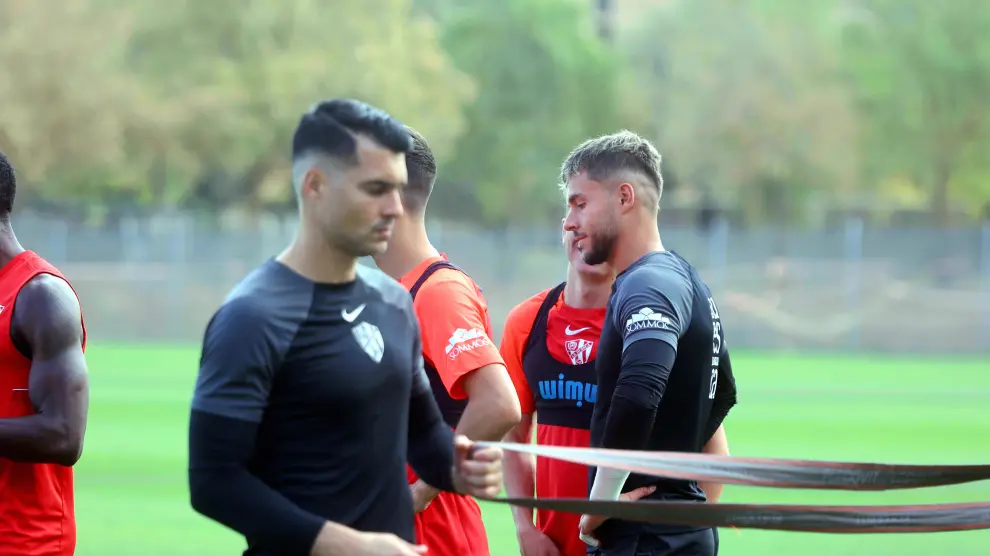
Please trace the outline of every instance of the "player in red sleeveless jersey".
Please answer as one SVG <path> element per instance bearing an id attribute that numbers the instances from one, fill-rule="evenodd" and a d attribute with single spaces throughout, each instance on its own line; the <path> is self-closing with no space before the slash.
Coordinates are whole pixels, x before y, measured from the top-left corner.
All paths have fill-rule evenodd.
<path id="1" fill-rule="evenodd" d="M 81 455 L 88 411 L 88 379 L 84 355 L 86 336 L 79 302 L 73 289 L 58 270 L 36 254 L 21 247 L 12 231 L 10 219 L 16 188 L 14 171 L 6 157 L 0 152 L 0 554 L 24 556 L 72 556 L 76 542 L 72 467 Z"/>
<path id="2" fill-rule="evenodd" d="M 497 347 L 491 340 L 492 331 L 487 304 L 481 290 L 468 275 L 452 264 L 430 244 L 425 227 L 425 210 L 436 176 L 436 163 L 427 143 L 419 133 L 410 129 L 414 149 L 406 154 L 408 181 L 403 193 L 404 214 L 398 219 L 386 253 L 374 257 L 379 268 L 400 282 L 411 294 L 421 330 L 424 365 L 443 418 L 453 429 L 473 440 L 499 440 L 520 421 L 518 398 Z M 408 476 L 413 494 L 417 542 L 426 546 L 430 556 L 489 556 L 489 549 L 480 507 L 472 498 L 454 493 L 441 492 L 422 481 L 409 469 Z"/>
<path id="3" fill-rule="evenodd" d="M 564 244 L 569 262 L 566 282 L 541 292 L 516 306 L 509 314 L 504 327 L 500 351 L 518 392 L 523 415 L 520 424 L 507 437 L 507 441 L 525 443 L 532 442 L 534 413 L 537 419 L 536 442 L 544 446 L 588 447 L 590 443 L 590 421 L 597 395 L 595 365 L 598 343 L 615 274 L 609 264 L 589 265 L 583 261 L 575 245 L 573 232 L 564 232 Z M 508 496 L 551 498 L 586 498 L 588 494 L 588 467 L 552 458 L 536 457 L 535 470 L 532 456 L 510 452 L 505 453 L 504 477 Z M 522 556 L 584 556 L 589 548 L 578 536 L 579 515 L 543 510 L 537 511 L 535 525 L 531 508 L 511 507 Z M 723 429 L 704 450 L 709 453 L 727 453 Z M 635 500 L 653 491 L 645 487 L 621 495 L 623 500 Z M 722 485 L 703 485 L 711 500 L 717 500 Z"/>

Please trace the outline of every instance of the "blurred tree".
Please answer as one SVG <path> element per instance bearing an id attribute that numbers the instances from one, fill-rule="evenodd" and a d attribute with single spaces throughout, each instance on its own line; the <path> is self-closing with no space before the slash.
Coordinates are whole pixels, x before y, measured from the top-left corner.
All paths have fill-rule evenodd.
<path id="1" fill-rule="evenodd" d="M 990 197 L 990 112 L 986 108 L 990 93 L 990 10 L 985 0 L 954 0 L 946 2 L 931 2 L 924 0 L 849 0 L 843 4 L 841 23 L 844 33 L 844 63 L 858 84 L 858 98 L 863 116 L 869 124 L 863 145 L 871 153 L 867 171 L 876 182 L 891 175 L 902 176 L 921 187 L 937 222 L 944 224 L 949 220 L 951 201 L 957 201 L 972 214 L 977 214 L 981 203 Z"/>
<path id="2" fill-rule="evenodd" d="M 590 136 L 615 131 L 623 122 L 620 78 L 623 70 L 620 59 L 598 39 L 587 0 L 507 0 L 499 2 L 480 2 L 447 10 L 442 43 L 460 68 L 475 78 L 479 86 L 479 97 L 467 110 L 468 132 L 458 143 L 455 158 L 440 170 L 447 188 L 472 190 L 483 222 L 491 227 L 561 217 L 562 198 L 557 186 L 560 163 L 572 147 Z M 475 217 L 461 208 L 437 205 L 448 215 L 457 211 L 462 218 Z M 451 198 L 464 197 L 454 190 Z"/>
<path id="3" fill-rule="evenodd" d="M 142 92 L 123 67 L 122 46 L 132 25 L 132 12 L 125 7 L 109 12 L 101 4 L 82 0 L 6 0 L 0 4 L 0 68 L 0 147 L 10 156 L 26 186 L 19 194 L 23 202 L 33 198 L 49 205 L 54 201 L 70 205 L 73 200 L 98 195 L 133 201 L 147 195 L 144 183 L 146 160 L 134 154 L 133 138 L 143 135 L 157 136 L 163 125 L 159 110 Z"/>
<path id="4" fill-rule="evenodd" d="M 455 70 L 440 47 L 432 20 L 412 15 L 410 0 L 284 0 L 280 2 L 257 0 L 213 0 L 206 2 L 185 0 L 143 6 L 141 24 L 130 45 L 130 65 L 148 85 L 149 92 L 172 109 L 181 148 L 168 153 L 170 166 L 181 170 L 183 179 L 170 182 L 175 188 L 167 195 L 174 200 L 187 195 L 186 187 L 198 178 L 195 196 L 213 203 L 257 206 L 290 198 L 288 157 L 291 134 L 302 112 L 318 100 L 335 97 L 356 97 L 381 107 L 426 134 L 442 160 L 463 130 L 462 106 L 473 98 L 474 86 L 469 78 Z"/>
<path id="5" fill-rule="evenodd" d="M 855 120 L 850 98 L 838 75 L 838 61 L 826 40 L 814 29 L 816 11 L 785 10 L 772 2 L 742 2 L 731 0 L 671 0 L 640 17 L 640 25 L 624 33 L 625 45 L 653 106 L 651 128 L 667 158 L 677 165 L 681 180 L 699 190 L 713 192 L 717 206 L 741 205 L 748 220 L 797 220 L 814 200 L 849 198 L 855 189 L 858 165 L 855 147 Z"/>

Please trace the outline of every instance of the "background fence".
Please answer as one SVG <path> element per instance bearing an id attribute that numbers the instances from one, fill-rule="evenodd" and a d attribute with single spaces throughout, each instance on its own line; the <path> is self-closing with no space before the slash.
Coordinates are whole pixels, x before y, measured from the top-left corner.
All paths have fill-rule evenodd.
<path id="1" fill-rule="evenodd" d="M 807 231 L 769 228 L 740 230 L 718 221 L 707 231 L 686 227 L 660 227 L 666 247 L 679 252 L 695 264 L 717 294 L 733 346 L 763 349 L 969 354 L 990 353 L 990 226 L 944 230 L 870 227 L 855 219 L 829 230 Z M 293 236 L 294 220 L 264 219 L 251 230 L 223 231 L 187 217 L 161 217 L 124 220 L 111 229 L 91 227 L 30 215 L 19 215 L 16 224 L 20 240 L 62 268 L 81 294 L 92 339 L 97 341 L 198 342 L 207 321 L 228 290 L 254 266 L 280 251 Z M 434 243 L 484 287 L 497 335 L 508 311 L 521 300 L 564 279 L 566 267 L 558 229 L 512 229 L 503 233 L 483 232 L 432 221 L 430 228 Z"/>

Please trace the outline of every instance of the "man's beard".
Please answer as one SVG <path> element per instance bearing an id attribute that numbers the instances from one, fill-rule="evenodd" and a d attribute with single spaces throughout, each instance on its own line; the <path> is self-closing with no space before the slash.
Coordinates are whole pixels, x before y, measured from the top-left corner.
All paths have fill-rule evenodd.
<path id="1" fill-rule="evenodd" d="M 357 259 L 365 257 L 381 255 L 386 250 L 365 236 L 347 234 L 340 232 L 332 232 L 327 234 L 327 238 L 330 244 L 342 252 Z"/>
<path id="2" fill-rule="evenodd" d="M 607 262 L 611 257 L 617 237 L 617 233 L 614 228 L 609 227 L 595 234 L 589 234 L 587 244 L 590 244 L 588 248 L 582 251 L 581 255 L 584 262 L 589 265 L 598 265 Z"/>

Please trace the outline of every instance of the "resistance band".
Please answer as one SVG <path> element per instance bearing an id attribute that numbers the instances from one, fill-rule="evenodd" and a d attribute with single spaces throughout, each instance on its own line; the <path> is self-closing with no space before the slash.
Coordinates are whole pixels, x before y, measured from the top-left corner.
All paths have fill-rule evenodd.
<path id="1" fill-rule="evenodd" d="M 677 479 L 768 487 L 868 491 L 921 488 L 967 483 L 990 479 L 990 465 L 948 466 L 897 465 L 738 457 L 672 452 L 652 452 L 583 448 L 571 448 L 497 442 L 477 444 L 516 452 L 533 454 L 590 466 L 610 467 L 638 474 Z M 841 506 L 714 504 L 683 501 L 594 501 L 583 499 L 494 498 L 490 501 L 518 506 L 608 517 L 633 521 L 708 527 L 729 527 L 837 533 L 931 532 L 990 529 L 990 503 L 883 506 Z"/>

